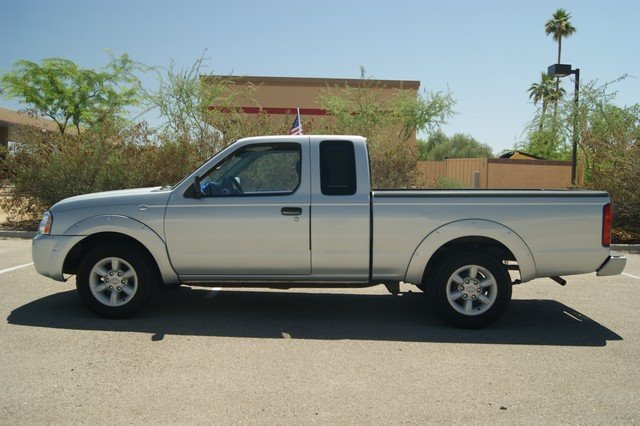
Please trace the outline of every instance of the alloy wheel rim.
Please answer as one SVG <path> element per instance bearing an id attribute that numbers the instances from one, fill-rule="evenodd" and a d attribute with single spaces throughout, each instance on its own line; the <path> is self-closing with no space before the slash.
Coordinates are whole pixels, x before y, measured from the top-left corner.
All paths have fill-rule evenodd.
<path id="1" fill-rule="evenodd" d="M 116 257 L 108 257 L 96 262 L 89 275 L 89 285 L 92 295 L 102 304 L 109 307 L 118 307 L 127 304 L 136 294 L 138 287 L 138 277 L 133 267 L 126 260 Z"/>
<path id="2" fill-rule="evenodd" d="M 498 291 L 497 281 L 491 272 L 482 266 L 476 265 L 467 265 L 458 269 L 452 273 L 447 282 L 446 291 L 446 295 L 448 302 L 457 312 L 466 316 L 474 316 L 482 314 L 486 312 L 492 307 L 496 300 Z"/>

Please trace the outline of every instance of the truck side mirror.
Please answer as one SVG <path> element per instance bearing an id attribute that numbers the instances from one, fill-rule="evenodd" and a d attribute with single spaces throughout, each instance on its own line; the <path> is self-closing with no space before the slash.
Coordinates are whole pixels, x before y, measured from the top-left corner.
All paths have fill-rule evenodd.
<path id="1" fill-rule="evenodd" d="M 199 175 L 194 177 L 193 188 L 193 197 L 197 199 L 203 198 L 205 195 L 202 190 L 200 184 L 200 179 Z"/>

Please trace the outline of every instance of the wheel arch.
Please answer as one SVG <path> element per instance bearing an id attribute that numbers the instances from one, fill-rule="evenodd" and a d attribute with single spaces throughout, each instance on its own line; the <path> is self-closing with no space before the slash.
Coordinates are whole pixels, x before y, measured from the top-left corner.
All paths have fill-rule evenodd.
<path id="1" fill-rule="evenodd" d="M 423 239 L 414 252 L 406 272 L 405 281 L 421 285 L 426 274 L 433 270 L 440 260 L 448 251 L 463 248 L 478 248 L 500 257 L 505 260 L 513 260 L 517 261 L 522 283 L 535 278 L 536 274 L 535 260 L 529 248 L 519 235 L 509 228 L 496 222 L 479 219 L 470 219 L 447 223 L 432 232 Z"/>
<path id="2" fill-rule="evenodd" d="M 179 279 L 172 267 L 167 253 L 164 241 L 151 229 L 142 223 L 129 217 L 112 215 L 102 215 L 89 218 L 77 223 L 65 231 L 65 235 L 79 235 L 87 236 L 75 244 L 68 252 L 63 263 L 63 273 L 77 274 L 77 267 L 84 256 L 93 248 L 100 245 L 110 243 L 123 244 L 135 247 L 148 257 L 159 274 L 165 284 L 177 283 Z"/>

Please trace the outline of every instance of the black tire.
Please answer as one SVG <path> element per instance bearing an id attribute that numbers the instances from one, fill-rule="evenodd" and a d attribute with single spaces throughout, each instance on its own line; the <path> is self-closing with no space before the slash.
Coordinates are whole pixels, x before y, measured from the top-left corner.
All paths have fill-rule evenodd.
<path id="1" fill-rule="evenodd" d="M 497 320 L 506 310 L 511 299 L 512 289 L 510 277 L 507 270 L 503 264 L 487 253 L 480 251 L 464 251 L 458 253 L 450 252 L 441 265 L 433 274 L 429 274 L 430 282 L 422 283 L 427 289 L 429 298 L 437 313 L 447 322 L 459 328 L 472 329 L 483 328 Z"/>
<path id="2" fill-rule="evenodd" d="M 116 245 L 105 245 L 104 247 L 96 248 L 89 252 L 81 261 L 76 279 L 77 289 L 80 299 L 87 308 L 97 315 L 108 318 L 125 318 L 133 316 L 148 302 L 159 280 L 151 259 L 132 248 Z"/>
<path id="3" fill-rule="evenodd" d="M 162 291 L 171 291 L 180 289 L 182 286 L 182 282 L 173 283 L 169 284 L 164 283 L 160 280 L 159 279 L 157 288 Z"/>

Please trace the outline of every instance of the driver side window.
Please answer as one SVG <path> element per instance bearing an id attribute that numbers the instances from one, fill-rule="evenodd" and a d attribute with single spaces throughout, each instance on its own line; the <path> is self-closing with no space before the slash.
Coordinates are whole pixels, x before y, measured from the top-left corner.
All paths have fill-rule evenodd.
<path id="1" fill-rule="evenodd" d="M 201 179 L 201 189 L 205 196 L 254 195 L 286 195 L 295 192 L 300 182 L 300 169 L 301 151 L 300 144 L 284 143 L 268 145 L 263 144 L 246 146 L 234 152 L 215 167 Z"/>

